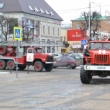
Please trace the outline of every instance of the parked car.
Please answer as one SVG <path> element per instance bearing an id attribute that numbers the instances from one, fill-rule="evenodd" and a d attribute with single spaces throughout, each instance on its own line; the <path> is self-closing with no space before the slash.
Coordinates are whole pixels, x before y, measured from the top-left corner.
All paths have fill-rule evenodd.
<path id="1" fill-rule="evenodd" d="M 80 65 L 84 64 L 83 63 L 83 55 L 79 53 L 72 53 L 68 56 L 70 57 L 75 59 L 75 60 L 80 62 Z"/>
<path id="2" fill-rule="evenodd" d="M 62 56 L 62 54 L 56 53 L 48 53 L 46 54 L 52 55 L 55 59 L 61 56 Z"/>
<path id="3" fill-rule="evenodd" d="M 56 58 L 56 63 L 53 64 L 53 66 L 54 68 L 59 67 L 67 67 L 68 69 L 72 69 L 70 68 L 74 69 L 81 64 L 80 63 L 80 62 L 68 56 L 63 56 Z"/>

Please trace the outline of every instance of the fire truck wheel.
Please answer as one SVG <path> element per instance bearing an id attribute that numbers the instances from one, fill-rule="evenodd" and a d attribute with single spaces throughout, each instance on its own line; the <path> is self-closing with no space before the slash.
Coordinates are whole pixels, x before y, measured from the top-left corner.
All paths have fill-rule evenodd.
<path id="1" fill-rule="evenodd" d="M 34 64 L 34 68 L 36 72 L 41 72 L 43 69 L 43 63 L 40 61 L 36 61 Z"/>
<path id="2" fill-rule="evenodd" d="M 0 70 L 2 70 L 6 68 L 6 62 L 4 60 L 0 60 Z"/>
<path id="3" fill-rule="evenodd" d="M 18 65 L 18 67 L 20 70 L 24 70 L 26 67 L 26 65 Z"/>
<path id="4" fill-rule="evenodd" d="M 53 64 L 45 64 L 44 69 L 45 67 L 45 70 L 49 72 L 50 71 L 53 69 Z"/>
<path id="5" fill-rule="evenodd" d="M 15 64 L 13 60 L 9 60 L 7 63 L 7 68 L 13 70 L 15 69 Z"/>
<path id="6" fill-rule="evenodd" d="M 87 71 L 84 70 L 84 66 L 82 66 L 80 70 L 80 79 L 83 84 L 90 84 L 92 78 L 91 74 Z"/>
<path id="7" fill-rule="evenodd" d="M 6 54 L 6 50 L 7 50 L 6 46 L 0 46 L 0 55 L 2 55 Z"/>

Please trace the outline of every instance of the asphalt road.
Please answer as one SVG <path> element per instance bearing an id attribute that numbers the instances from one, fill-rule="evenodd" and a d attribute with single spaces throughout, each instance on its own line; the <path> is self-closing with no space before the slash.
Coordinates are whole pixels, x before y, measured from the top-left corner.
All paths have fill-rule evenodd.
<path id="1" fill-rule="evenodd" d="M 32 68 L 31 66 L 29 74 L 27 74 L 27 70 L 23 71 L 18 71 L 18 76 L 16 79 L 16 71 L 12 71 L 12 74 L 8 73 L 9 71 L 10 70 L 0 71 L 0 110 L 109 110 L 110 106 L 110 78 L 104 78 L 94 77 L 90 85 L 85 85 L 80 82 L 79 71 L 80 67 L 76 68 L 75 70 L 71 69 L 61 68 L 53 69 L 52 72 L 44 72 L 46 71 L 40 72 L 35 73 Z"/>

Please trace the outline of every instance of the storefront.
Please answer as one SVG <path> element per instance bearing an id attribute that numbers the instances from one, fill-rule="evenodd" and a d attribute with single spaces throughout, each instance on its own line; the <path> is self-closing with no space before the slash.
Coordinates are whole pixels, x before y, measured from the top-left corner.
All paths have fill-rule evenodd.
<path id="1" fill-rule="evenodd" d="M 82 32 L 81 30 L 77 29 L 75 30 L 67 30 L 67 40 L 70 44 L 70 51 L 78 52 L 82 52 L 81 41 L 85 39 L 86 38 L 85 35 L 86 37 L 86 32 Z"/>
<path id="2" fill-rule="evenodd" d="M 72 44 L 70 46 L 70 51 L 72 51 L 76 53 L 81 52 L 82 52 L 81 49 L 81 41 L 76 41 L 72 42 Z"/>

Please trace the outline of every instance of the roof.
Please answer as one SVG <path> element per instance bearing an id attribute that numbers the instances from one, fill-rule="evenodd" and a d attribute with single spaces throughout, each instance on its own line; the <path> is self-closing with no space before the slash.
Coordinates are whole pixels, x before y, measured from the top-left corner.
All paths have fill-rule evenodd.
<path id="1" fill-rule="evenodd" d="M 63 21 L 63 20 L 49 5 L 44 1 L 46 0 L 0 0 L 0 5 L 1 6 L 2 6 L 1 4 L 4 3 L 4 6 L 2 7 L 0 7 L 0 11 L 2 13 L 16 13 L 21 12 L 31 14 L 38 16 L 45 17 L 61 21 Z"/>
<path id="2" fill-rule="evenodd" d="M 99 20 L 108 20 L 108 17 L 106 16 L 97 16 L 96 18 Z M 79 17 L 81 18 L 77 18 L 73 20 L 70 21 L 81 21 L 86 19 L 83 17 Z M 89 18 L 88 17 L 88 19 L 89 19 Z"/>

